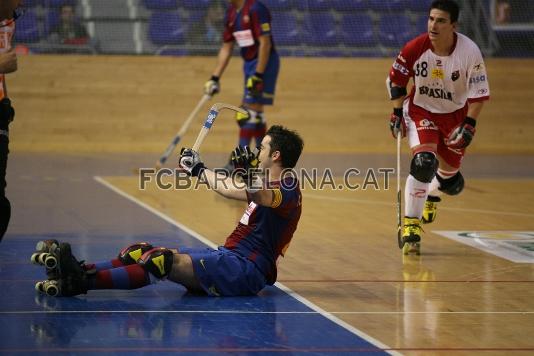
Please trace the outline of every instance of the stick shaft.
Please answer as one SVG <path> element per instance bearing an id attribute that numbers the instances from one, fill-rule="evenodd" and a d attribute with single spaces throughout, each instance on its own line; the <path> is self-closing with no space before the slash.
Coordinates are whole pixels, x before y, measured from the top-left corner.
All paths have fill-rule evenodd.
<path id="1" fill-rule="evenodd" d="M 199 149 L 204 140 L 215 121 L 220 111 L 224 109 L 227 109 L 245 114 L 248 114 L 244 109 L 228 104 L 221 103 L 217 103 L 212 106 L 196 140 L 192 148 L 193 150 L 198 152 Z"/>
<path id="2" fill-rule="evenodd" d="M 397 134 L 397 144 L 396 165 L 397 187 L 397 224 L 398 232 L 397 230 L 399 247 L 401 248 L 403 247 L 402 238 L 401 233 L 402 235 L 402 218 L 401 211 L 402 207 L 401 206 L 402 200 L 400 171 L 401 169 L 401 134 L 399 131 Z"/>
<path id="3" fill-rule="evenodd" d="M 163 165 L 172 153 L 184 134 L 186 133 L 190 125 L 200 110 L 204 105 L 211 97 L 208 95 L 203 95 L 199 101 L 196 106 L 187 118 L 182 125 L 180 129 L 173 138 L 171 142 L 167 147 L 165 151 L 159 159 L 156 165 Z"/>

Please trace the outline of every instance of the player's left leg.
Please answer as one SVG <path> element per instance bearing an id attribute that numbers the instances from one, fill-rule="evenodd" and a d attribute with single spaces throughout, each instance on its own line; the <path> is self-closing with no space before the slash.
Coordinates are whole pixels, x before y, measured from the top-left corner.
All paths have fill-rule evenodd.
<path id="1" fill-rule="evenodd" d="M 249 114 L 245 115 L 238 113 L 236 115 L 236 119 L 240 127 L 238 146 L 250 146 L 253 138 L 258 148 L 266 132 L 266 128 L 267 124 L 264 112 L 264 106 L 273 105 L 274 101 L 277 81 L 280 66 L 280 62 L 278 54 L 274 52 L 270 55 L 268 63 L 263 74 L 263 91 L 261 96 L 254 96 L 247 90 L 246 85 L 248 78 L 256 73 L 257 60 L 248 61 L 244 63 L 244 93 L 242 101 L 242 106 L 247 110 Z"/>
<path id="2" fill-rule="evenodd" d="M 461 150 L 453 150 L 440 143 L 437 148 L 440 166 L 435 176 L 430 185 L 428 197 L 423 211 L 422 222 L 426 224 L 433 222 L 437 215 L 437 207 L 439 202 L 441 202 L 441 194 L 444 193 L 451 196 L 460 194 L 464 187 L 464 179 L 460 171 L 461 162 L 465 153 L 465 149 Z"/>

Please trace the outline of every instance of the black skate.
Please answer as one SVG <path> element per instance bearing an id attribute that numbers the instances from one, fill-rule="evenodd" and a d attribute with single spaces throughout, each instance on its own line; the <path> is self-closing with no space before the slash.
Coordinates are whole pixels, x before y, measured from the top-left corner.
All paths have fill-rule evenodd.
<path id="1" fill-rule="evenodd" d="M 79 262 L 72 254 L 70 244 L 66 243 L 61 243 L 57 246 L 52 246 L 48 252 L 49 256 L 44 260 L 51 259 L 55 259 L 56 263 L 52 270 L 47 270 L 47 274 L 50 271 L 48 280 L 37 282 L 35 286 L 36 290 L 51 296 L 72 296 L 80 294 L 85 294 L 87 291 L 87 273 L 83 266 L 83 262 Z M 49 277 L 54 273 L 54 278 Z"/>
<path id="2" fill-rule="evenodd" d="M 55 256 L 51 254 L 51 250 L 59 246 L 59 241 L 54 239 L 47 239 L 49 240 L 44 240 L 37 243 L 35 248 L 36 252 L 32 254 L 31 258 L 31 262 L 34 264 L 45 266 L 47 274 L 49 278 L 58 278 L 57 269 L 57 260 Z"/>

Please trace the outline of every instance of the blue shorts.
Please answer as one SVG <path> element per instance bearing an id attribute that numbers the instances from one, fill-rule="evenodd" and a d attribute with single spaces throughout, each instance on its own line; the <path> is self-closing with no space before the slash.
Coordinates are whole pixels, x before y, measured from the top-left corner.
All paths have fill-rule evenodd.
<path id="1" fill-rule="evenodd" d="M 193 263 L 194 273 L 202 288 L 209 296 L 232 296 L 255 295 L 266 286 L 266 280 L 264 276 L 252 261 L 234 252 L 223 247 L 219 247 L 219 249 L 215 250 L 211 248 L 180 248 L 179 252 L 191 256 Z"/>
<path id="2" fill-rule="evenodd" d="M 263 72 L 264 90 L 261 98 L 255 98 L 247 94 L 246 83 L 249 77 L 256 73 L 257 59 L 244 62 L 243 70 L 244 72 L 244 90 L 243 103 L 250 103 L 248 104 L 256 103 L 266 105 L 272 105 L 274 101 L 275 90 L 280 64 L 280 60 L 278 54 L 275 52 L 271 52 L 268 63 L 264 73 Z"/>

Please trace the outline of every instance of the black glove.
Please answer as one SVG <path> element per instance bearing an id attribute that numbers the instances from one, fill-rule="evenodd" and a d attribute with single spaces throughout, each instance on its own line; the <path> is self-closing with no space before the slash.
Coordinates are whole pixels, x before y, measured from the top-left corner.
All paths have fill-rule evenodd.
<path id="1" fill-rule="evenodd" d="M 11 121 L 13 121 L 15 114 L 15 112 L 12 106 L 11 107 L 11 102 L 9 98 L 3 98 L 0 102 L 0 130 L 8 130 L 8 126 Z"/>
<path id="2" fill-rule="evenodd" d="M 202 162 L 198 153 L 189 148 L 182 148 L 180 153 L 179 166 L 191 175 L 191 176 L 198 177 L 206 167 L 203 162 Z"/>
<path id="3" fill-rule="evenodd" d="M 400 134 L 402 138 L 406 136 L 406 125 L 403 119 L 403 109 L 401 108 L 394 108 L 392 113 L 390 117 L 390 129 L 392 134 L 394 138 L 397 138 L 397 135 Z"/>
<path id="4" fill-rule="evenodd" d="M 253 176 L 258 174 L 258 159 L 255 153 L 251 151 L 248 146 L 243 147 L 241 146 L 237 146 L 232 153 L 231 160 L 234 166 L 236 174 L 240 176 L 248 187 L 251 184 Z"/>
<path id="5" fill-rule="evenodd" d="M 462 149 L 467 147 L 471 142 L 476 131 L 475 127 L 476 125 L 476 120 L 472 118 L 467 116 L 462 123 L 455 128 L 449 135 L 446 139 L 445 142 L 448 147 L 455 149 Z"/>

